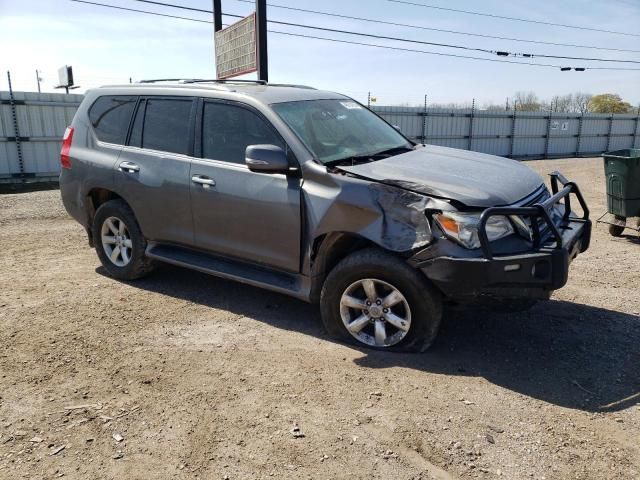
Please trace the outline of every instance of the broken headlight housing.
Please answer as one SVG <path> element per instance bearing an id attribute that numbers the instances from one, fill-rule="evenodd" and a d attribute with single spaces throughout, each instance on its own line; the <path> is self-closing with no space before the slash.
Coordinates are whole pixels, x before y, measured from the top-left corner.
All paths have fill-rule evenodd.
<path id="1" fill-rule="evenodd" d="M 468 249 L 473 249 L 481 247 L 478 231 L 481 213 L 443 212 L 433 216 L 439 226 L 447 236 L 453 239 Z M 489 241 L 494 241 L 510 235 L 514 233 L 514 229 L 512 224 L 506 216 L 491 216 L 486 223 L 486 231 Z"/>

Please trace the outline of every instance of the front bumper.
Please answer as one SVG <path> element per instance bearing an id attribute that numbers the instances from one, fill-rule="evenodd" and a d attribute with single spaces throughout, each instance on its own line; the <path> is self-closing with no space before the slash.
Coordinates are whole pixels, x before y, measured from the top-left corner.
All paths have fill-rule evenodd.
<path id="1" fill-rule="evenodd" d="M 412 259 L 412 263 L 418 268 L 446 295 L 453 298 L 487 296 L 514 298 L 524 297 L 543 298 L 551 291 L 563 287 L 567 282 L 569 265 L 576 256 L 589 247 L 592 227 L 587 207 L 577 186 L 556 172 L 552 176 L 553 195 L 548 199 L 531 207 L 499 207 L 487 209 L 482 215 L 480 236 L 482 245 L 481 253 L 457 248 L 449 249 L 449 254 L 430 257 L 419 254 Z M 536 227 L 530 247 L 525 253 L 495 255 L 482 229 L 489 217 L 496 215 L 513 215 L 528 216 Z M 562 219 L 556 224 L 551 219 L 550 210 L 561 200 L 564 206 Z M 576 196 L 584 213 L 581 218 L 572 215 L 570 199 L 571 194 Z M 550 227 L 548 235 L 542 239 L 538 220 L 546 222 Z M 563 184 L 562 190 L 558 191 L 558 180 Z"/>

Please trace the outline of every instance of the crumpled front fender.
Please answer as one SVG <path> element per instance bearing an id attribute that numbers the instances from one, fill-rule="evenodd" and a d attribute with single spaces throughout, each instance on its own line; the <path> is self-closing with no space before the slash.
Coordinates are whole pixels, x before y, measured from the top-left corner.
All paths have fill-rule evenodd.
<path id="1" fill-rule="evenodd" d="M 448 210 L 453 208 L 446 201 L 432 198 L 400 188 L 342 174 L 329 174 L 325 173 L 317 178 L 306 178 L 302 188 L 308 224 L 308 238 L 315 239 L 322 235 L 334 232 L 347 232 L 356 234 L 388 250 L 395 252 L 408 252 L 425 246 L 433 240 L 430 224 L 424 211 L 429 209 Z"/>

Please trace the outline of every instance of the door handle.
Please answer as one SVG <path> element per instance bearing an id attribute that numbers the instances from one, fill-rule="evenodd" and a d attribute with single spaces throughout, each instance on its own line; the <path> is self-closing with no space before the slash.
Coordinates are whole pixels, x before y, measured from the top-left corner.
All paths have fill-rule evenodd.
<path id="1" fill-rule="evenodd" d="M 138 172 L 140 171 L 140 167 L 136 164 L 131 162 L 125 161 L 124 161 L 119 164 L 119 170 L 124 172 L 131 173 Z"/>
<path id="2" fill-rule="evenodd" d="M 201 175 L 195 175 L 193 176 L 192 177 L 192 182 L 199 184 L 206 188 L 208 188 L 216 185 L 216 181 L 208 177 Z"/>

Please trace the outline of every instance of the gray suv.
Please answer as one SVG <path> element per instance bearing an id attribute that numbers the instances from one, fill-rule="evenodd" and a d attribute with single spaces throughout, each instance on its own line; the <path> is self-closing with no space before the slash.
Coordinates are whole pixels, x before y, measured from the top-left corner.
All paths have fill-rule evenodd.
<path id="1" fill-rule="evenodd" d="M 280 292 L 320 305 L 324 326 L 333 337 L 378 349 L 424 351 L 433 341 L 440 325 L 443 303 L 488 300 L 514 300 L 521 308 L 565 285 L 570 261 L 589 246 L 591 227 L 588 210 L 577 186 L 558 173 L 551 174 L 551 193 L 537 174 L 521 163 L 500 157 L 413 142 L 381 118 L 348 96 L 301 86 L 232 81 L 179 80 L 106 87 L 88 91 L 63 139 L 60 182 L 62 199 L 69 214 L 83 225 L 105 269 L 115 278 L 131 281 L 149 274 L 158 260 Z"/>

